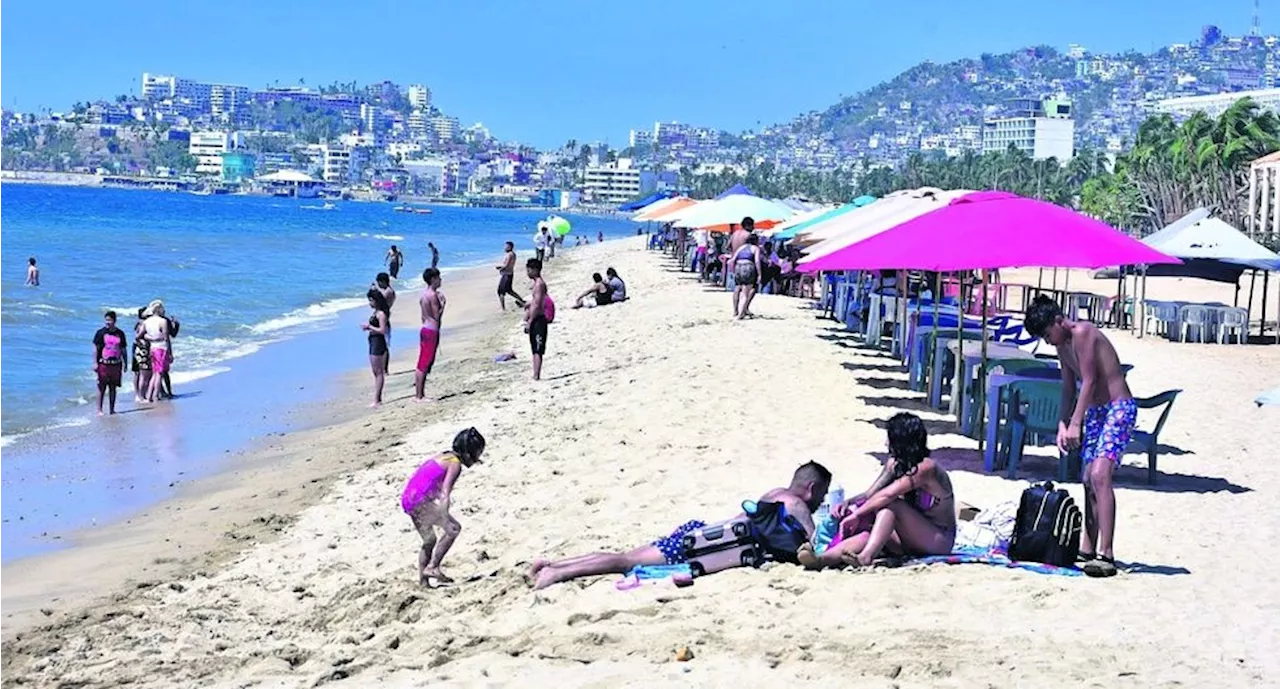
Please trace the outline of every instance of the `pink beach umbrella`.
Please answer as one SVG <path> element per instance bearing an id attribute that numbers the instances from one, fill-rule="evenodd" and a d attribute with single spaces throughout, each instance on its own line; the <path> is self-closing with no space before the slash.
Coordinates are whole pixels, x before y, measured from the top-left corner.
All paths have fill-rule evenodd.
<path id="1" fill-rule="evenodd" d="M 1164 254 L 1101 222 L 1053 204 L 1000 191 L 985 191 L 964 195 L 941 207 L 798 267 L 803 272 L 842 270 L 913 269 L 939 272 L 1016 267 L 1094 268 L 1123 265 L 1180 263 L 1178 259 Z M 983 323 L 987 315 L 986 279 L 983 275 Z M 985 370 L 986 338 L 982 339 L 982 366 L 979 371 Z M 962 357 L 957 355 L 957 376 L 960 372 Z M 979 452 L 984 442 L 979 436 Z"/>
<path id="2" fill-rule="evenodd" d="M 947 205 L 848 246 L 819 259 L 799 266 L 805 272 L 866 269 L 908 269 L 947 271 L 1017 267 L 1097 268 L 1122 265 L 1180 263 L 1177 259 L 1160 252 L 1096 220 L 1060 206 L 999 191 L 974 192 L 953 200 Z"/>

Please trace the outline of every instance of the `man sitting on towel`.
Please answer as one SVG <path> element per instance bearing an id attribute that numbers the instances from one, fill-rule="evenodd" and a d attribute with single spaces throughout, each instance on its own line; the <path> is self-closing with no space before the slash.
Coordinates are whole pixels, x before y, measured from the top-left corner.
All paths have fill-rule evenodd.
<path id="1" fill-rule="evenodd" d="M 581 577 L 612 573 L 623 574 L 640 565 L 679 564 L 685 562 L 682 544 L 683 536 L 707 526 L 706 521 L 692 520 L 681 525 L 668 535 L 629 552 L 598 552 L 556 561 L 538 559 L 533 562 L 529 575 L 535 589 L 541 589 L 553 584 Z M 813 512 L 822 504 L 832 477 L 831 472 L 817 462 L 809 462 L 796 469 L 788 487 L 772 489 L 759 498 L 759 502 L 782 502 L 788 514 L 795 518 L 805 530 L 807 538 L 811 540 L 814 532 Z"/>

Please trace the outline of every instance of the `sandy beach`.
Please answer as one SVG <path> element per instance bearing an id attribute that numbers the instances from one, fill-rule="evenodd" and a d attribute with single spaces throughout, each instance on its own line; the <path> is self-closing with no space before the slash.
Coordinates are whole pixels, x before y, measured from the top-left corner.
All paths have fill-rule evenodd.
<path id="1" fill-rule="evenodd" d="M 123 524 L 86 534 L 80 547 L 4 567 L 3 686 L 307 687 L 334 682 L 354 686 L 763 686 L 968 687 L 976 686 L 1219 687 L 1266 686 L 1280 683 L 1280 577 L 1262 550 L 1280 535 L 1280 472 L 1269 456 L 1280 440 L 1278 410 L 1254 408 L 1253 397 L 1280 383 L 1280 346 L 1187 345 L 1109 331 L 1138 396 L 1183 389 L 1163 433 L 1159 485 L 1147 486 L 1145 457 L 1130 455 L 1117 477 L 1117 556 L 1127 567 L 1113 580 L 1060 577 L 979 565 L 813 572 L 787 565 L 723 572 L 682 590 L 665 583 L 619 592 L 612 575 L 531 591 L 522 576 L 532 558 L 633 548 L 690 519 L 731 517 L 740 502 L 786 482 L 797 464 L 817 459 L 851 492 L 874 479 L 885 446 L 883 420 L 904 409 L 926 418 L 935 457 L 949 470 L 958 499 L 981 508 L 1017 498 L 1028 480 L 1049 478 L 1056 470 L 1045 450 L 1033 450 L 1017 482 L 984 473 L 975 445 L 907 388 L 903 368 L 791 297 L 761 296 L 752 321 L 732 321 L 728 294 L 700 283 L 635 238 L 575 249 L 551 263 L 546 276 L 559 308 L 550 332 L 543 382 L 531 382 L 527 342 L 516 312 L 498 313 L 491 267 L 446 284 L 451 306 L 428 404 L 411 401 L 414 309 L 398 308 L 387 406 L 368 413 L 369 373 L 351 373 L 348 396 L 313 410 L 326 425 L 262 442 L 238 466 Z M 431 591 L 417 586 L 415 559 L 420 540 L 399 506 L 400 489 L 414 469 L 469 424 L 490 440 L 484 464 L 464 473 L 453 496 L 463 533 L 444 565 L 459 584 Z M 632 301 L 599 309 L 571 310 L 572 298 L 608 265 L 625 277 Z M 1150 282 L 1151 297 L 1232 300 L 1227 288 L 1186 281 Z M 680 647 L 692 649 L 692 661 L 673 661 Z M 496 364 L 492 357 L 508 350 L 518 359 Z"/>

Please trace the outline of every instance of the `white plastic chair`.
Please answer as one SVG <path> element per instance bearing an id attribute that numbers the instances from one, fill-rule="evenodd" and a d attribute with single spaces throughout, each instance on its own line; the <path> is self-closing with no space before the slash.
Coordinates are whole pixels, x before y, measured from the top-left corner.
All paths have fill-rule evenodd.
<path id="1" fill-rule="evenodd" d="M 1158 335 L 1163 334 L 1172 334 L 1171 329 L 1173 323 L 1178 320 L 1178 311 L 1177 306 L 1169 303 L 1156 301 L 1145 301 L 1144 331 L 1149 333 L 1153 332 Z M 1153 321 L 1156 327 L 1154 331 L 1150 328 Z M 1163 332 L 1160 330 L 1163 325 Z"/>
<path id="2" fill-rule="evenodd" d="M 1248 311 L 1242 308 L 1226 308 L 1219 311 L 1218 340 L 1220 344 L 1226 344 L 1229 333 L 1234 333 L 1238 345 L 1247 343 Z"/>
<path id="3" fill-rule="evenodd" d="M 1188 305 L 1182 307 L 1179 314 L 1180 326 L 1180 341 L 1190 341 L 1190 334 L 1193 329 L 1197 332 L 1198 342 L 1202 343 L 1206 341 L 1212 315 L 1208 307 L 1197 305 Z"/>

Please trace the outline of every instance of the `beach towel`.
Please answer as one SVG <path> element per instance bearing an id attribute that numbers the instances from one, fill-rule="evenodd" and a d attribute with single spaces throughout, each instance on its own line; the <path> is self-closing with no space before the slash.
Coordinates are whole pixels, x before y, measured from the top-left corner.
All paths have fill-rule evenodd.
<path id="1" fill-rule="evenodd" d="M 901 561 L 899 566 L 909 566 L 939 564 L 984 564 L 1026 570 L 1042 574 L 1066 576 L 1081 576 L 1085 573 L 1078 569 L 1054 566 L 1035 562 L 1013 561 L 1001 548 L 992 548 L 957 546 L 951 554 L 945 555 L 917 557 Z"/>
<path id="2" fill-rule="evenodd" d="M 678 575 L 687 576 L 693 576 L 688 564 L 683 563 L 672 565 L 642 565 L 634 567 L 622 578 L 615 585 L 618 590 L 628 590 L 636 588 L 645 583 L 656 583 L 664 581 Z"/>

